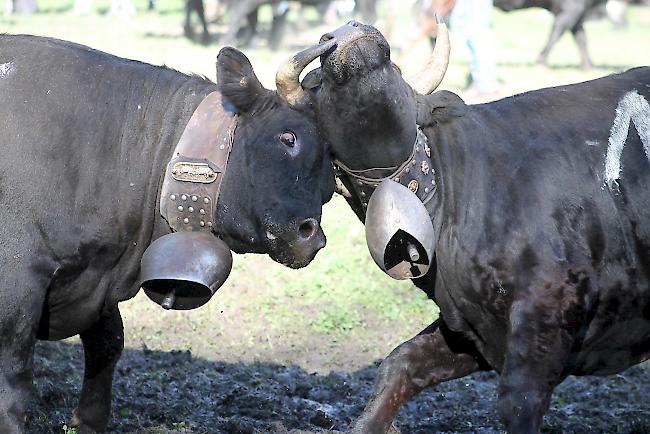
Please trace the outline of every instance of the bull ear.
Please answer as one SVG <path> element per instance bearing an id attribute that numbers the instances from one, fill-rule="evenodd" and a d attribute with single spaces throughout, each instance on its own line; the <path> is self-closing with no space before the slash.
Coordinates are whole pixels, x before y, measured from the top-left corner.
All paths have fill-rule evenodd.
<path id="1" fill-rule="evenodd" d="M 467 110 L 467 106 L 461 98 L 452 92 L 446 91 L 441 91 L 426 95 L 416 95 L 417 107 L 417 124 L 423 127 L 431 126 L 444 123 L 454 118 L 463 116 Z"/>
<path id="2" fill-rule="evenodd" d="M 252 66 L 248 58 L 240 51 L 231 47 L 222 48 L 217 56 L 216 71 L 217 69 L 217 83 L 220 91 L 224 97 L 233 104 L 239 113 L 246 113 L 250 112 L 260 98 L 270 92 L 262 86 L 255 74 Z"/>
<path id="3" fill-rule="evenodd" d="M 306 74 L 301 83 L 302 87 L 310 96 L 312 100 L 316 98 L 320 89 L 322 82 L 321 68 L 317 68 Z"/>

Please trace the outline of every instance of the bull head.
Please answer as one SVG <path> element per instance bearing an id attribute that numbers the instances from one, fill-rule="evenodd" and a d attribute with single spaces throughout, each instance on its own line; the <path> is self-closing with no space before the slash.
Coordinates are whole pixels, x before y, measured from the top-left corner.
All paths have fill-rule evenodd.
<path id="1" fill-rule="evenodd" d="M 337 41 L 332 40 L 309 48 L 295 55 L 282 65 L 277 74 L 277 94 L 262 87 L 248 59 L 240 51 L 227 47 L 222 49 L 217 60 L 218 90 L 205 97 L 188 122 L 168 164 L 161 190 L 160 211 L 174 233 L 163 236 L 150 245 L 142 258 L 140 283 L 149 297 L 166 309 L 193 309 L 207 302 L 229 276 L 232 264 L 231 250 L 241 253 L 267 253 L 276 261 L 293 268 L 305 267 L 325 244 L 325 236 L 314 214 L 332 195 L 328 176 L 318 176 L 328 171 L 330 164 L 323 147 L 316 147 L 320 140 L 316 129 L 313 110 L 298 81 L 301 71 L 313 60 L 333 47 Z M 276 176 L 271 167 L 284 170 L 292 181 Z M 302 199 L 288 199 L 286 193 L 289 189 Z"/>

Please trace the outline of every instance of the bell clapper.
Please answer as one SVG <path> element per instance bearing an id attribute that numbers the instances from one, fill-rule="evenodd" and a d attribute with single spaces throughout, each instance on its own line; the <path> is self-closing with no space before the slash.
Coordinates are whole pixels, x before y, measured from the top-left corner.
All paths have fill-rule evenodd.
<path id="1" fill-rule="evenodd" d="M 420 255 L 418 252 L 417 248 L 411 243 L 407 243 L 407 246 L 406 246 L 408 254 L 412 262 L 418 261 L 420 257 Z"/>
<path id="2" fill-rule="evenodd" d="M 166 295 L 162 301 L 161 304 L 162 307 L 167 310 L 172 309 L 175 303 L 176 295 L 175 297 L 174 291 L 172 291 Z"/>
<path id="3" fill-rule="evenodd" d="M 435 235 L 432 221 L 424 204 L 419 197 L 406 187 L 391 178 L 382 180 L 372 194 L 367 207 L 365 225 L 367 245 L 371 255 L 376 264 L 388 275 L 398 280 L 417 278 L 427 273 L 431 265 L 431 260 L 433 256 Z"/>

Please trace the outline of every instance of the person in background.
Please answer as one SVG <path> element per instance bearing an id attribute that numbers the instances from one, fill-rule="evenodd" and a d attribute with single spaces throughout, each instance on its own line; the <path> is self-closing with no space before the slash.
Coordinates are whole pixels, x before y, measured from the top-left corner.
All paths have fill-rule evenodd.
<path id="1" fill-rule="evenodd" d="M 422 0 L 419 8 L 421 12 L 417 14 L 419 27 L 420 27 L 422 35 L 428 37 L 431 43 L 432 47 L 435 47 L 438 26 L 437 23 L 436 15 L 442 17 L 446 23 L 449 21 L 449 15 L 454 6 L 456 0 Z"/>
<path id="2" fill-rule="evenodd" d="M 407 35 L 407 41 L 402 43 L 402 47 L 396 47 L 396 51 L 401 51 L 401 57 L 404 58 L 410 56 L 412 52 L 422 39 L 428 39 L 434 49 L 438 32 L 438 23 L 437 16 L 442 17 L 445 22 L 448 22 L 448 17 L 450 12 L 454 5 L 456 0 L 416 0 L 413 5 L 413 11 L 417 24 L 417 32 L 411 36 Z M 388 7 L 388 11 L 377 26 L 385 37 L 390 41 L 400 11 L 403 7 L 403 0 L 387 0 Z"/>
<path id="3" fill-rule="evenodd" d="M 34 14 L 38 12 L 38 6 L 36 0 L 5 0 L 4 15 L 11 15 L 12 13 L 27 14 Z"/>
<path id="4" fill-rule="evenodd" d="M 456 0 L 450 15 L 450 27 L 455 38 L 463 43 L 468 48 L 470 59 L 470 69 L 471 83 L 463 96 L 467 102 L 474 103 L 488 102 L 497 98 L 499 93 L 497 78 L 495 54 L 493 46 L 491 24 L 493 0 Z"/>

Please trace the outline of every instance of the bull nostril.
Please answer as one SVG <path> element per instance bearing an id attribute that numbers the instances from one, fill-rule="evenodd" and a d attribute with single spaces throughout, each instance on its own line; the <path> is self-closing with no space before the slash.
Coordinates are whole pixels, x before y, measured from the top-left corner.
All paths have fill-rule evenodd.
<path id="1" fill-rule="evenodd" d="M 308 239 L 314 236 L 318 229 L 318 223 L 314 218 L 310 218 L 301 222 L 298 228 L 299 236 L 303 239 Z"/>

